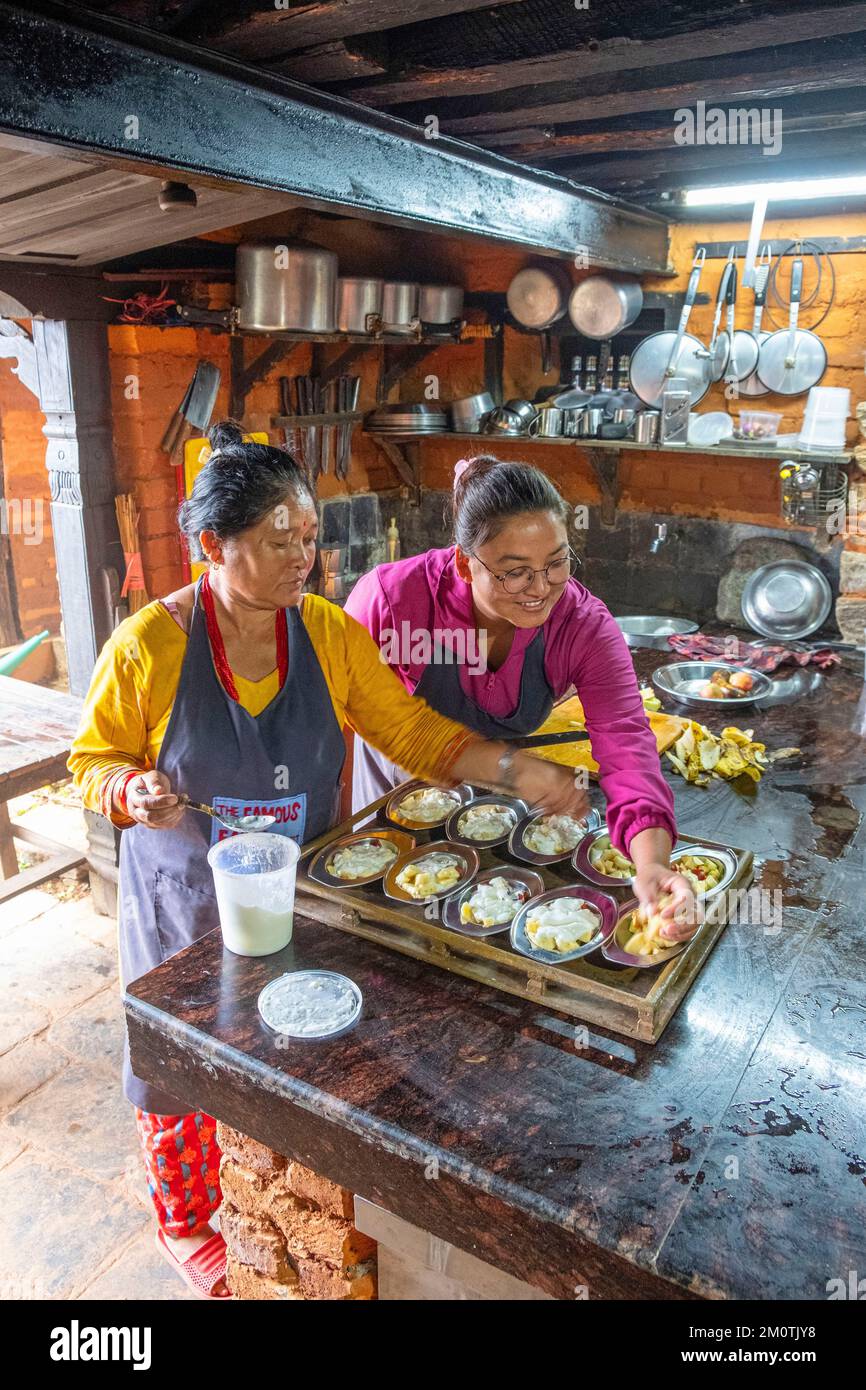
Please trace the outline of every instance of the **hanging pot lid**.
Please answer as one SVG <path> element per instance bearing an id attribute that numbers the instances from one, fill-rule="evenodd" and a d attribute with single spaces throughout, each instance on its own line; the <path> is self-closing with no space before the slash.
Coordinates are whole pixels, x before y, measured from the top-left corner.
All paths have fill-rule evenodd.
<path id="1" fill-rule="evenodd" d="M 749 331 L 735 329 L 736 301 L 738 278 L 736 262 L 732 247 L 730 269 L 726 295 L 727 313 L 727 326 L 724 334 L 727 344 L 727 360 L 724 372 L 724 379 L 728 382 L 740 382 L 750 375 L 756 369 L 758 358 L 758 342 Z"/>
<path id="2" fill-rule="evenodd" d="M 700 248 L 695 256 L 677 331 L 666 330 L 651 335 L 638 344 L 630 359 L 630 385 L 635 394 L 648 406 L 660 406 L 665 389 L 675 376 L 687 380 L 692 405 L 701 400 L 709 388 L 710 382 L 707 365 L 708 351 L 697 338 L 685 331 L 696 296 L 706 253 L 704 248 Z"/>
<path id="3" fill-rule="evenodd" d="M 798 258 L 792 263 L 790 316 L 788 328 L 779 330 L 769 335 L 760 347 L 757 370 L 761 382 L 770 391 L 789 396 L 804 394 L 820 381 L 827 367 L 827 352 L 821 340 L 812 332 L 797 326 L 803 279 L 803 260 Z"/>
<path id="4" fill-rule="evenodd" d="M 769 244 L 764 247 L 760 261 L 755 268 L 754 291 L 754 313 L 751 333 L 757 342 L 759 356 L 761 346 L 770 335 L 762 330 L 763 313 L 770 270 L 771 255 Z M 739 394 L 748 397 L 758 397 L 768 394 L 768 388 L 762 384 L 756 370 L 739 383 Z"/>

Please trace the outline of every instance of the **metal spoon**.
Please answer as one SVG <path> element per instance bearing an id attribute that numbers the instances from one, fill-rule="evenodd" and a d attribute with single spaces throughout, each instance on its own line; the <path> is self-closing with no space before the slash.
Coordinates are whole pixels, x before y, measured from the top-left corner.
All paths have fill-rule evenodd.
<path id="1" fill-rule="evenodd" d="M 202 803 L 197 802 L 182 794 L 178 799 L 180 804 L 208 815 L 229 830 L 245 832 L 253 832 L 266 830 L 275 823 L 276 817 L 269 815 L 257 815 L 233 816 L 226 814 L 218 814 L 210 807 Z"/>

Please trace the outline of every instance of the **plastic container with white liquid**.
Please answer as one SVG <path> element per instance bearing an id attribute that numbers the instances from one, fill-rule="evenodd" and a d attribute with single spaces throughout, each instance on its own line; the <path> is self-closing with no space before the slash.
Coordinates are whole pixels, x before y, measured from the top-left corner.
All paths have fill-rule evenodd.
<path id="1" fill-rule="evenodd" d="M 224 946 L 235 954 L 253 957 L 275 954 L 289 944 L 292 936 L 297 864 L 300 852 L 298 845 L 293 839 L 271 832 L 234 835 L 219 842 L 208 851 L 208 860 L 213 874 Z"/>

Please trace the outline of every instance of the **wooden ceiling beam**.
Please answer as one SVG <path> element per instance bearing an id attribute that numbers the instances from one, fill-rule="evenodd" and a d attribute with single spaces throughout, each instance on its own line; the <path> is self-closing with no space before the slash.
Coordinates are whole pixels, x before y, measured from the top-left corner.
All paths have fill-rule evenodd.
<path id="1" fill-rule="evenodd" d="M 669 179 L 669 187 L 691 186 L 695 171 L 707 172 L 712 182 L 716 182 L 715 170 L 729 168 L 732 160 L 731 146 L 697 146 L 677 149 L 675 155 L 666 150 L 656 150 L 608 159 L 592 159 L 558 168 L 559 172 L 584 184 L 607 186 L 613 180 L 623 183 L 657 175 Z M 789 170 L 799 162 L 818 158 L 829 149 L 834 157 L 860 157 L 861 167 L 866 172 L 866 147 L 862 138 L 855 134 L 829 145 L 819 134 L 785 142 L 781 155 L 766 157 L 759 145 L 737 145 L 734 149 L 743 174 L 740 183 L 759 173 L 767 183 L 787 176 L 776 171 L 784 166 Z M 866 115 L 860 122 L 866 123 Z"/>
<path id="2" fill-rule="evenodd" d="M 665 149 L 683 149 L 675 141 L 675 126 L 672 117 L 663 124 L 644 128 L 597 130 L 591 132 L 558 134 L 551 130 L 546 134 L 543 128 L 519 132 L 520 141 L 512 146 L 499 138 L 498 145 L 509 158 L 528 159 L 538 163 L 557 162 L 557 171 L 561 172 L 557 161 L 602 154 Z M 866 101 L 858 90 L 857 97 L 862 109 L 845 112 L 831 111 L 800 116 L 783 116 L 783 148 L 792 135 L 822 131 L 837 132 L 862 127 L 866 122 Z"/>
<path id="3" fill-rule="evenodd" d="M 866 54 L 857 54 L 822 62 L 814 60 L 814 50 L 809 49 L 800 63 L 789 60 L 776 67 L 761 60 L 745 73 L 720 73 L 714 63 L 705 64 L 706 72 L 695 71 L 702 65 L 683 64 L 683 81 L 654 88 L 634 88 L 582 96 L 567 100 L 503 111 L 490 111 L 467 117 L 441 120 L 442 128 L 454 135 L 480 137 L 491 131 L 508 131 L 560 123 L 605 119 L 649 111 L 672 110 L 692 105 L 701 99 L 709 106 L 724 103 L 769 101 L 803 93 L 834 90 L 861 85 L 866 79 Z"/>
<path id="4" fill-rule="evenodd" d="M 491 0 L 402 0 L 390 6 L 383 5 L 380 0 L 323 0 L 319 3 L 295 5 L 290 10 L 261 4 L 247 5 L 243 14 L 222 15 L 217 21 L 207 20 L 183 27 L 180 36 L 231 54 L 235 58 L 267 60 L 278 55 L 348 37 L 377 32 L 492 7 Z M 517 0 L 495 0 L 495 8 L 521 2 Z"/>
<path id="5" fill-rule="evenodd" d="M 384 74 L 387 69 L 387 49 L 384 40 L 377 37 L 366 42 L 336 40 L 294 53 L 265 64 L 268 70 L 314 85 L 325 84 Z"/>
<path id="6" fill-rule="evenodd" d="M 418 69 L 398 78 L 351 87 L 343 93 L 364 104 L 385 108 L 405 103 L 484 95 L 508 89 L 574 81 L 603 74 L 638 70 L 762 49 L 769 47 L 866 31 L 866 4 L 818 8 L 813 12 L 755 17 L 709 29 L 698 28 L 653 40 L 635 40 L 622 36 L 588 43 L 576 49 L 498 63 L 436 70 Z"/>

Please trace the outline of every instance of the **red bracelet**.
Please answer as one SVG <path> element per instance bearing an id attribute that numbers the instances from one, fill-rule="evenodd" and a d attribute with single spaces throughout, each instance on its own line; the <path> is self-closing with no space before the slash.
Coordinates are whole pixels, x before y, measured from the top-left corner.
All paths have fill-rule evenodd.
<path id="1" fill-rule="evenodd" d="M 129 815 L 126 796 L 129 783 L 142 775 L 140 769 L 130 772 L 118 774 L 112 787 L 112 799 L 115 800 L 123 813 Z"/>

